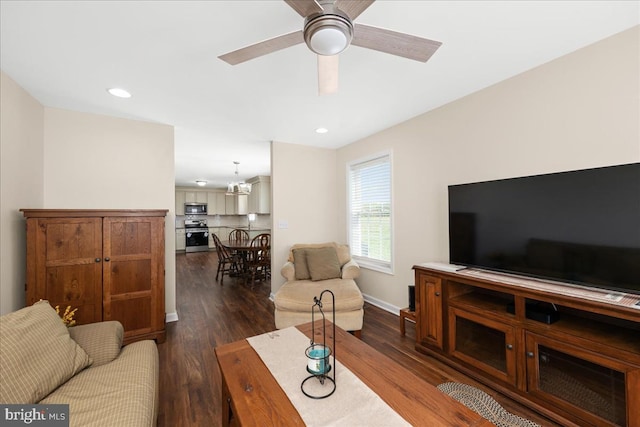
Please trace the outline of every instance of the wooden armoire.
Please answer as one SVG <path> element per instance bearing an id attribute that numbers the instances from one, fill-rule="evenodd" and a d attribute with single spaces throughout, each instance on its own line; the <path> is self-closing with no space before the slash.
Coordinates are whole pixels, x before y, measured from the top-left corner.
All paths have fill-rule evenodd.
<path id="1" fill-rule="evenodd" d="M 125 331 L 124 342 L 128 343 L 144 339 L 154 339 L 161 343 L 165 338 L 165 305 L 164 301 L 165 265 L 164 225 L 167 210 L 101 210 L 21 209 L 26 219 L 27 235 L 26 278 L 26 304 L 30 305 L 42 299 L 48 300 L 53 307 L 59 304 L 61 312 L 68 306 L 78 309 L 74 317 L 78 325 L 107 320 L 116 320 L 122 323 Z"/>

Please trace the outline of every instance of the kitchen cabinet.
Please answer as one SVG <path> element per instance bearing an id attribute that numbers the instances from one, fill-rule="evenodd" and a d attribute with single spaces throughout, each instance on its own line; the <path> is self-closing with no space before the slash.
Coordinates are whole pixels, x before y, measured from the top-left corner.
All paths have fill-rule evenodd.
<path id="1" fill-rule="evenodd" d="M 216 214 L 217 214 L 221 215 L 226 214 L 226 198 L 225 193 L 216 193 Z"/>
<path id="2" fill-rule="evenodd" d="M 236 214 L 237 210 L 237 207 L 235 199 L 236 196 L 232 195 L 225 195 L 225 214 L 230 215 Z"/>
<path id="3" fill-rule="evenodd" d="M 228 235 L 230 231 L 232 228 L 222 226 L 224 227 L 219 227 L 215 228 L 215 233 L 219 238 L 222 241 L 228 240 Z"/>
<path id="4" fill-rule="evenodd" d="M 225 191 L 201 191 L 184 189 L 186 190 L 176 190 L 175 207 L 177 216 L 185 215 L 184 207 L 185 203 L 203 203 L 207 204 L 207 211 L 208 215 L 245 215 L 250 212 L 253 212 L 249 208 L 249 202 L 251 195 L 241 194 L 227 195 Z M 265 213 L 265 206 L 269 205 L 262 202 L 261 209 L 254 212 L 257 213 Z M 259 199 L 265 199 L 264 191 Z M 257 206 L 255 200 L 253 205 Z"/>
<path id="5" fill-rule="evenodd" d="M 176 190 L 176 215 L 185 215 L 184 206 L 185 203 L 203 203 L 207 204 L 207 209 L 208 215 L 225 215 L 226 211 L 225 192 L 219 191 L 200 191 Z"/>
<path id="6" fill-rule="evenodd" d="M 218 209 L 217 204 L 217 196 L 216 198 L 217 193 L 213 192 L 207 192 L 207 209 L 208 215 L 214 215 L 216 214 Z"/>
<path id="7" fill-rule="evenodd" d="M 222 215 L 226 214 L 226 198 L 224 192 L 207 192 L 208 215 Z"/>
<path id="8" fill-rule="evenodd" d="M 227 215 L 246 215 L 248 212 L 248 195 L 225 195 L 225 204 L 226 208 L 225 210 Z"/>
<path id="9" fill-rule="evenodd" d="M 241 215 L 246 215 L 248 212 L 248 196 L 246 195 L 240 195 L 236 196 L 236 214 Z"/>
<path id="10" fill-rule="evenodd" d="M 185 202 L 188 203 L 207 203 L 208 199 L 207 198 L 207 192 L 201 191 L 186 191 L 185 194 Z"/>
<path id="11" fill-rule="evenodd" d="M 176 229 L 176 250 L 179 251 L 185 251 L 186 249 L 186 244 L 185 229 L 183 228 L 179 228 L 181 229 Z"/>
<path id="12" fill-rule="evenodd" d="M 259 176 L 246 181 L 252 184 L 252 190 L 248 197 L 248 212 L 262 214 L 269 214 L 270 210 L 271 188 L 270 177 L 266 176 Z"/>
<path id="13" fill-rule="evenodd" d="M 184 212 L 185 206 L 186 198 L 186 192 L 184 191 L 176 191 L 175 196 L 175 214 L 178 215 L 185 215 L 185 210 Z"/>
<path id="14" fill-rule="evenodd" d="M 52 306 L 78 308 L 75 317 L 78 325 L 109 320 L 118 320 L 124 326 L 124 343 L 145 339 L 156 339 L 161 343 L 165 337 L 165 314 L 164 309 L 165 263 L 164 226 L 167 210 L 80 210 L 22 209 L 26 222 L 27 231 L 26 278 L 26 303 L 30 305 L 42 299 L 48 300 Z"/>

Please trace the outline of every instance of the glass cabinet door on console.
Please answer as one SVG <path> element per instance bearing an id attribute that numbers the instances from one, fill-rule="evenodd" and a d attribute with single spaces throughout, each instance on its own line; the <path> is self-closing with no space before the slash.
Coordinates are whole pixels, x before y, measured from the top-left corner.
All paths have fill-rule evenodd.
<path id="1" fill-rule="evenodd" d="M 498 379 L 512 385 L 516 385 L 516 347 L 514 327 L 471 313 L 450 306 L 449 311 L 449 354 Z"/>
<path id="2" fill-rule="evenodd" d="M 633 384 L 640 385 L 640 367 L 629 365 L 617 359 L 602 356 L 568 344 L 531 333 L 526 333 L 526 347 L 528 378 L 528 391 L 532 394 L 551 402 L 559 408 L 580 413 L 582 418 L 591 425 L 615 425 L 626 426 L 630 417 L 640 417 L 640 396 L 634 395 Z"/>

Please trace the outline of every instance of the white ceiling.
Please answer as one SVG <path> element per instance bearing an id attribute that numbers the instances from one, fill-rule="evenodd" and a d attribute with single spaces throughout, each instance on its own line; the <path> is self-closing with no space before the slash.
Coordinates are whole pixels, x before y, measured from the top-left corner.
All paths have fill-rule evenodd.
<path id="1" fill-rule="evenodd" d="M 284 1 L 0 1 L 0 68 L 45 106 L 123 117 L 167 124 L 175 126 L 176 185 L 194 186 L 197 179 L 209 180 L 209 186 L 224 187 L 234 174 L 233 161 L 239 161 L 240 179 L 270 174 L 269 144 L 271 140 L 331 148 L 340 147 L 481 89 L 640 23 L 640 1 L 416 1 L 378 0 L 355 21 L 440 41 L 443 45 L 426 64 L 353 46 L 340 55 L 340 93 L 321 97 L 317 95 L 316 57 L 302 44 L 233 67 L 216 58 L 223 53 L 302 28 L 302 19 Z M 129 99 L 114 98 L 105 91 L 110 87 L 123 87 L 134 95 Z M 313 131 L 322 125 L 330 131 L 320 136 Z"/>

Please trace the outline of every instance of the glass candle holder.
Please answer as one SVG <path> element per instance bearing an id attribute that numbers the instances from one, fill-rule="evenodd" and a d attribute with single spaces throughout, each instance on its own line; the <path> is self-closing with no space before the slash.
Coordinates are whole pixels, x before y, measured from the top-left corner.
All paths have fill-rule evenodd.
<path id="1" fill-rule="evenodd" d="M 308 361 L 307 371 L 312 374 L 317 375 L 323 375 L 328 373 L 331 369 L 329 358 L 331 353 L 331 349 L 322 345 L 317 344 L 313 344 L 306 349 L 306 354 Z"/>

